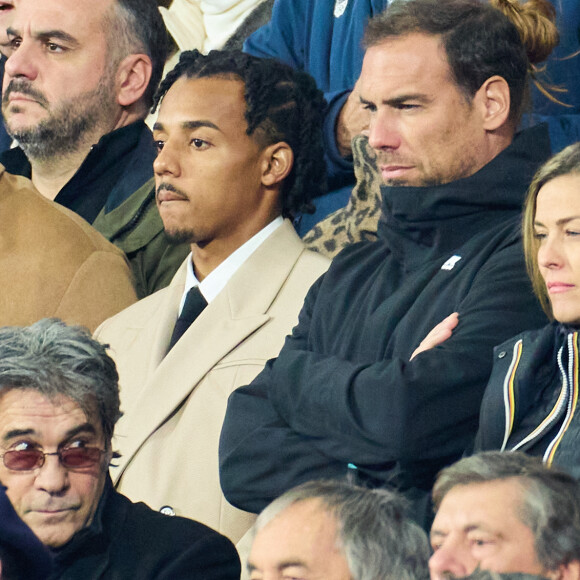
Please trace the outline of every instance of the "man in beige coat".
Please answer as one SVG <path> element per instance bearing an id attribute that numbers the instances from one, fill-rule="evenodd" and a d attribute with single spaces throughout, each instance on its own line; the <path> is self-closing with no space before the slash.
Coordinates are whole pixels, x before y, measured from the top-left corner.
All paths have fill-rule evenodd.
<path id="1" fill-rule="evenodd" d="M 11 175 L 0 166 L 0 325 L 28 325 L 44 317 L 58 317 L 69 323 L 81 324 L 93 330 L 104 320 L 136 301 L 131 272 L 124 254 L 75 213 L 43 197 L 27 178 Z"/>
<path id="2" fill-rule="evenodd" d="M 270 358 L 277 356 L 285 336 L 294 325 L 308 288 L 328 267 L 328 260 L 305 249 L 286 217 L 308 207 L 310 197 L 324 185 L 321 134 L 323 99 L 310 77 L 280 64 L 246 55 L 214 52 L 205 57 L 195 51 L 182 54 L 180 62 L 161 85 L 162 102 L 153 133 L 160 153 L 154 165 L 157 201 L 167 235 L 176 240 L 190 242 L 192 251 L 169 286 L 109 320 L 96 332 L 99 339 L 110 344 L 120 373 L 123 417 L 117 427 L 115 442 L 122 456 L 112 474 L 118 489 L 133 500 L 143 500 L 155 509 L 195 518 L 238 542 L 256 517 L 232 507 L 221 494 L 218 471 L 218 441 L 229 392 L 251 381 Z M 170 349 L 170 340 L 183 302 L 189 310 L 185 295 L 197 286 L 208 305 Z"/>

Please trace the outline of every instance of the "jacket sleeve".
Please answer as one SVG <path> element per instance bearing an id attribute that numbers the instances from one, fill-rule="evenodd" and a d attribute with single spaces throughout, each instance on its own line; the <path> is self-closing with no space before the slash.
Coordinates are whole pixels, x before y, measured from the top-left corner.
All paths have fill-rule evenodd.
<path id="1" fill-rule="evenodd" d="M 279 0 L 274 3 L 270 21 L 248 37 L 244 44 L 243 51 L 251 55 L 263 58 L 275 58 L 296 69 L 305 70 L 306 33 L 306 16 L 304 0 Z"/>
<path id="2" fill-rule="evenodd" d="M 293 430 L 276 412 L 268 397 L 268 390 L 271 386 L 273 367 L 277 360 L 273 359 L 268 362 L 263 370 L 250 385 L 236 390 L 230 396 L 221 435 L 219 452 L 220 468 L 220 482 L 225 496 L 235 507 L 257 513 L 282 493 L 294 485 L 316 478 L 343 477 L 348 471 L 344 462 L 334 460 L 316 448 L 311 437 L 304 437 Z M 297 326 L 293 331 L 292 338 L 287 337 L 286 342 L 306 344 L 310 315 L 308 304 L 313 303 L 309 298 L 319 285 L 320 279 L 309 292 Z"/>
<path id="3" fill-rule="evenodd" d="M 335 462 L 352 463 L 371 472 L 389 462 L 417 462 L 457 456 L 469 445 L 476 430 L 479 406 L 491 367 L 493 346 L 502 342 L 518 330 L 542 326 L 546 322 L 531 292 L 521 261 L 521 245 L 515 244 L 497 253 L 479 271 L 459 304 L 449 304 L 449 313 L 459 310 L 459 324 L 449 341 L 408 361 L 412 351 L 368 365 L 359 364 L 310 350 L 303 336 L 307 331 L 308 315 L 301 315 L 299 326 L 287 341 L 278 358 L 270 364 L 266 376 L 260 375 L 260 390 L 266 391 L 276 415 L 296 437 L 297 442 L 310 441 L 315 449 Z M 262 478 L 280 477 L 274 456 L 281 453 L 280 448 L 263 444 L 256 448 L 254 429 L 263 427 L 266 422 L 259 416 L 245 416 L 246 432 L 230 455 L 243 454 L 249 471 L 259 462 Z M 308 449 L 284 447 L 284 455 L 294 461 Z M 232 398 L 228 411 L 232 417 L 236 414 L 236 403 Z M 230 431 L 229 440 L 232 445 L 236 437 Z M 287 478 L 286 489 L 296 483 Z M 261 488 L 267 488 L 267 481 L 260 481 Z"/>
<path id="4" fill-rule="evenodd" d="M 61 318 L 66 322 L 83 325 L 93 332 L 100 323 L 137 301 L 131 272 L 124 256 L 120 253 L 109 251 L 94 251 L 82 264 L 71 281 L 56 311 L 55 316 Z"/>

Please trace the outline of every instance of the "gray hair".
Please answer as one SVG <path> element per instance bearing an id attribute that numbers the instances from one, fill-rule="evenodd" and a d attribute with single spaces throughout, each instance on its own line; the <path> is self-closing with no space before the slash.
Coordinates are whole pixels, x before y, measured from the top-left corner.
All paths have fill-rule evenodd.
<path id="1" fill-rule="evenodd" d="M 96 409 L 103 428 L 105 443 L 109 448 L 115 424 L 121 415 L 119 398 L 118 375 L 115 364 L 106 351 L 107 347 L 92 338 L 88 330 L 78 326 L 69 326 L 57 319 L 44 319 L 28 327 L 0 327 L 0 392 L 17 388 L 36 390 L 49 399 L 65 396 L 77 403 L 87 416 L 91 416 Z"/>
<path id="2" fill-rule="evenodd" d="M 492 481 L 513 479 L 520 485 L 523 491 L 521 505 L 517 506 L 517 513 L 523 524 L 530 528 L 534 535 L 536 552 L 539 562 L 548 570 L 554 570 L 573 561 L 580 560 L 580 483 L 567 473 L 556 468 L 547 468 L 538 457 L 532 457 L 520 452 L 509 452 L 489 451 L 465 458 L 442 470 L 437 477 L 433 490 L 433 502 L 437 511 L 447 493 L 456 486 L 483 483 Z"/>
<path id="3" fill-rule="evenodd" d="M 104 24 L 109 36 L 111 47 L 110 55 L 115 69 L 123 58 L 131 54 L 144 53 L 152 60 L 152 74 L 143 98 L 148 109 L 153 105 L 153 97 L 162 77 L 164 66 L 168 56 L 170 43 L 168 34 L 157 4 L 156 0 L 115 0 L 105 18 Z"/>
<path id="4" fill-rule="evenodd" d="M 428 565 L 430 550 L 426 534 L 418 525 L 406 517 L 404 500 L 396 493 L 381 489 L 368 489 L 352 485 L 346 482 L 329 480 L 308 482 L 290 490 L 275 500 L 260 513 L 254 527 L 255 533 L 264 527 L 285 509 L 298 502 L 313 499 L 319 500 L 323 507 L 337 520 L 339 545 L 343 549 L 353 580 L 421 580 L 429 578 Z"/>

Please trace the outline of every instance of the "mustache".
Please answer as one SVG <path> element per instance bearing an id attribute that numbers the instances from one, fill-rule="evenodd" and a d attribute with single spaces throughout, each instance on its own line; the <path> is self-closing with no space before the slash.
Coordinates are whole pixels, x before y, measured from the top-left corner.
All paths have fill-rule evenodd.
<path id="1" fill-rule="evenodd" d="M 164 191 L 171 192 L 187 200 L 188 196 L 181 190 L 177 188 L 170 183 L 162 182 L 157 186 L 156 191 L 156 199 L 158 199 L 160 194 Z"/>
<path id="2" fill-rule="evenodd" d="M 400 157 L 398 154 L 386 152 L 377 152 L 375 164 L 378 166 L 391 164 L 400 165 L 408 165 L 409 161 L 405 159 Z"/>
<path id="3" fill-rule="evenodd" d="M 26 95 L 34 99 L 39 104 L 47 109 L 49 104 L 47 99 L 42 92 L 31 86 L 29 82 L 23 79 L 12 79 L 9 83 L 4 91 L 2 98 L 2 103 L 4 104 L 8 103 L 9 94 L 16 93 Z"/>

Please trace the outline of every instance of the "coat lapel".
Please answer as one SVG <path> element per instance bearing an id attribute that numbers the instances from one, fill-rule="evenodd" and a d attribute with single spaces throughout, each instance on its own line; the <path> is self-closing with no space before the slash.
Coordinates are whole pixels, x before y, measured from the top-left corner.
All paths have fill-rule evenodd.
<path id="1" fill-rule="evenodd" d="M 167 296 L 161 308 L 152 315 L 157 319 L 145 325 L 142 332 L 151 332 L 152 342 L 150 361 L 150 374 L 143 389 L 126 413 L 119 425 L 118 433 L 123 439 L 123 455 L 114 474 L 116 482 L 139 448 L 147 439 L 183 402 L 212 368 L 213 368 L 248 337 L 266 323 L 269 319 L 268 311 L 304 248 L 289 222 L 285 221 L 250 257 L 229 281 L 224 289 L 205 309 L 168 354 L 164 356 L 167 348 L 184 286 L 184 276 L 180 282 L 180 291 L 176 292 L 172 281 L 172 293 Z"/>

